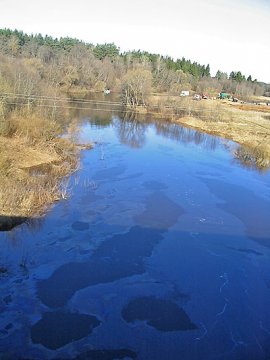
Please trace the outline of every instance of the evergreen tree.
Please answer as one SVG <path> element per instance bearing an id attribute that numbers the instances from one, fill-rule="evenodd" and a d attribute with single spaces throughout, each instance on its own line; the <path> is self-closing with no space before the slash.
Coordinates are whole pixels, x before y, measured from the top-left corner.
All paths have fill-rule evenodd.
<path id="1" fill-rule="evenodd" d="M 93 50 L 94 55 L 99 59 L 102 60 L 106 57 L 114 58 L 115 57 L 118 55 L 119 55 L 119 48 L 113 43 L 106 43 L 104 44 L 97 44 Z"/>

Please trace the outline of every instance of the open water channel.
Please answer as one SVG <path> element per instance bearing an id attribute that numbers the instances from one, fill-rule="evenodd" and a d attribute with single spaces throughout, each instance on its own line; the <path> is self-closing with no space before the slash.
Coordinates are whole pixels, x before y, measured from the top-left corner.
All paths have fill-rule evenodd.
<path id="1" fill-rule="evenodd" d="M 163 121 L 126 119 L 115 112 L 89 112 L 80 113 L 80 142 L 96 142 L 95 149 L 82 151 L 80 169 L 70 177 L 69 187 L 71 192 L 69 199 L 58 202 L 42 219 L 30 221 L 0 235 L 0 265 L 8 270 L 0 274 L 0 359 L 67 359 L 212 360 L 250 360 L 270 359 L 270 175 L 245 166 L 234 159 L 233 152 L 237 144 Z"/>

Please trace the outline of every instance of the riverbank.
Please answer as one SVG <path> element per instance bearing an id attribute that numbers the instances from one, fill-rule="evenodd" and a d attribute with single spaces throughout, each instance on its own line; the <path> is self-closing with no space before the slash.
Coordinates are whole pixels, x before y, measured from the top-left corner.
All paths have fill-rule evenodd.
<path id="1" fill-rule="evenodd" d="M 249 304 L 254 304 L 257 310 L 252 319 L 260 344 L 268 340 L 260 327 L 260 320 L 264 319 L 263 326 L 270 329 L 270 311 L 267 301 L 260 301 L 269 295 L 268 280 L 270 272 L 269 239 L 270 200 L 267 195 L 269 191 L 270 173 L 263 175 L 256 171 L 246 171 L 245 167 L 235 162 L 227 142 L 222 139 L 145 115 L 125 121 L 122 112 L 98 112 L 91 110 L 79 112 L 77 117 L 80 127 L 80 140 L 99 144 L 93 151 L 85 151 L 81 160 L 81 166 L 72 179 L 72 196 L 61 202 L 40 221 L 35 219 L 29 226 L 22 226 L 9 234 L 0 233 L 1 244 L 0 261 L 0 285 L 2 314 L 0 322 L 2 356 L 11 359 L 84 358 L 87 345 L 91 344 L 90 357 L 129 357 L 130 351 L 138 354 L 137 359 L 168 359 L 168 347 L 171 359 L 178 359 L 183 352 L 183 336 L 186 340 L 185 348 L 186 360 L 192 358 L 195 337 L 203 337 L 206 328 L 212 329 L 195 352 L 197 358 L 230 353 L 232 346 L 231 329 L 243 336 L 255 358 L 262 360 L 261 352 L 250 330 Z M 72 331 L 67 336 L 66 327 L 75 329 L 76 334 L 88 315 L 103 322 L 91 332 L 88 327 L 76 337 Z M 152 302 L 154 325 L 146 324 L 145 315 L 138 313 Z M 190 320 L 198 329 L 178 330 L 183 318 L 184 325 Z M 247 352 L 246 346 L 239 346 L 239 356 L 244 359 Z M 154 324 L 168 324 L 167 328 L 155 330 Z M 131 313 L 140 320 L 133 323 L 127 317 Z M 228 296 L 228 307 L 222 296 Z M 176 327 L 170 332 L 170 324 Z M 222 338 L 219 342 L 215 334 Z"/>
<path id="2" fill-rule="evenodd" d="M 63 139 L 61 136 L 63 129 L 57 122 L 33 113 L 26 114 L 13 114 L 9 119 L 9 129 L 15 130 L 0 134 L 0 180 L 1 184 L 0 191 L 0 230 L 12 227 L 11 223 L 15 222 L 19 219 L 25 219 L 42 214 L 50 204 L 60 199 L 68 196 L 68 190 L 67 181 L 62 179 L 76 169 L 78 162 L 78 154 L 79 150 L 70 138 Z"/>
<path id="3" fill-rule="evenodd" d="M 23 111 L 12 113 L 8 118 L 3 129 L 3 125 L 0 133 L 0 179 L 1 183 L 0 194 L 0 227 L 10 228 L 6 225 L 10 218 L 14 222 L 42 214 L 52 203 L 68 196 L 68 180 L 62 180 L 77 168 L 80 148 L 72 142 L 71 136 L 63 139 L 61 135 L 66 131 L 72 133 L 76 132 L 76 121 L 67 120 L 65 124 L 58 120 L 54 120 L 36 113 L 31 110 L 31 112 Z M 172 122 L 196 129 L 203 132 L 233 140 L 241 145 L 234 156 L 246 165 L 255 166 L 263 170 L 270 168 L 270 108 L 265 106 L 263 112 L 251 110 L 237 104 L 215 100 L 203 100 L 198 102 L 191 99 L 182 99 L 178 97 L 168 96 L 155 97 L 151 98 L 148 107 L 143 107 L 136 109 L 141 115 L 153 114 L 156 118 L 165 118 Z M 62 114 L 61 119 L 68 119 L 68 114 Z"/>
<path id="4" fill-rule="evenodd" d="M 149 105 L 148 112 L 155 113 L 159 116 L 166 116 L 172 121 L 210 134 L 220 136 L 234 141 L 242 145 L 242 149 L 240 153 L 235 154 L 240 160 L 244 160 L 249 163 L 262 169 L 266 169 L 270 167 L 270 107 L 266 106 L 255 106 L 251 107 L 236 103 L 236 104 L 227 101 L 213 100 L 207 100 L 197 101 L 190 99 L 182 99 L 178 97 L 151 97 Z"/>

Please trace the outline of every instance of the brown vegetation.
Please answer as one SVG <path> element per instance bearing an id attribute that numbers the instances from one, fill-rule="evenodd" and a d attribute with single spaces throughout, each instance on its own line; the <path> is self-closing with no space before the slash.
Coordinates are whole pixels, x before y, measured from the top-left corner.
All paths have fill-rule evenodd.
<path id="1" fill-rule="evenodd" d="M 239 109 L 239 106 L 230 106 L 229 102 L 217 100 L 203 100 L 198 102 L 189 98 L 169 97 L 154 97 L 152 100 L 152 105 L 148 108 L 150 112 L 153 112 L 170 118 L 171 121 L 177 122 L 208 133 L 230 139 L 242 145 L 243 145 L 241 152 L 234 155 L 241 160 L 245 160 L 255 164 L 260 168 L 265 169 L 270 167 L 270 122 L 264 113 L 252 110 L 248 107 Z M 260 106 L 255 106 L 256 110 Z"/>
<path id="2" fill-rule="evenodd" d="M 259 105 L 241 104 L 230 104 L 237 108 L 241 110 L 248 111 L 259 112 L 270 113 L 270 106 L 263 105 Z"/>
<path id="3" fill-rule="evenodd" d="M 54 123 L 40 117 L 30 114 L 27 118 L 26 114 L 20 116 L 13 114 L 9 121 L 13 134 L 8 136 L 0 136 L 0 201 L 1 215 L 23 217 L 28 217 L 34 214 L 41 213 L 45 209 L 47 205 L 67 195 L 67 190 L 61 179 L 75 169 L 77 164 L 76 149 L 74 145 L 68 141 L 57 137 L 55 131 L 57 128 Z M 22 128 L 24 122 L 28 125 Z"/>
<path id="4" fill-rule="evenodd" d="M 139 67 L 133 70 L 129 70 L 123 78 L 121 84 L 121 96 L 123 104 L 127 106 L 136 107 L 141 106 L 145 106 L 147 103 L 148 96 L 151 91 L 152 81 L 152 76 L 151 71 Z"/>
<path id="5" fill-rule="evenodd" d="M 62 120 L 68 118 L 63 106 L 65 102 L 61 101 L 61 94 L 53 82 L 51 82 L 42 75 L 43 66 L 39 59 L 19 59 L 2 56 L 0 64 L 0 181 L 0 202 L 1 216 L 14 217 L 28 217 L 42 212 L 52 202 L 66 195 L 66 190 L 61 179 L 76 167 L 77 159 L 76 154 L 77 150 L 71 142 L 60 137 L 66 126 L 67 120 Z M 53 101 L 48 107 L 46 102 L 39 100 L 46 97 L 58 98 L 57 106 Z M 33 98 L 32 94 L 40 94 Z"/>

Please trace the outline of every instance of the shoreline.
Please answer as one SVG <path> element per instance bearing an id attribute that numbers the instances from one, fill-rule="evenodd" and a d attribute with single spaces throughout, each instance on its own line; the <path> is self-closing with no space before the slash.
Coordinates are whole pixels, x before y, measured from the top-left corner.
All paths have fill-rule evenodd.
<path id="1" fill-rule="evenodd" d="M 7 231 L 30 218 L 42 216 L 53 203 L 68 197 L 68 178 L 78 168 L 80 150 L 92 148 L 93 144 L 73 144 L 72 139 L 72 133 L 77 125 L 70 122 L 67 132 L 69 136 L 64 139 L 55 134 L 48 142 L 41 138 L 36 144 L 31 144 L 22 137 L 18 136 L 12 137 L 6 137 L 0 136 L 0 151 L 2 148 L 0 159 L 0 168 L 5 170 L 7 174 L 0 173 L 0 177 L 2 184 L 0 191 L 0 203 L 1 207 L 0 222 L 0 231 Z M 153 102 L 146 107 L 138 107 L 129 111 L 136 112 L 140 115 L 153 115 L 157 121 L 162 118 L 168 121 L 206 133 L 234 141 L 243 147 L 236 155 L 238 158 L 261 170 L 270 169 L 270 120 L 270 108 L 268 114 L 244 110 L 228 104 L 210 100 L 201 102 L 200 104 L 180 99 L 179 103 L 172 103 L 167 107 L 166 101 L 172 102 L 173 97 L 169 97 L 161 103 L 155 104 Z"/>
<path id="2" fill-rule="evenodd" d="M 56 202 L 69 196 L 69 187 L 68 189 L 69 176 L 78 169 L 80 155 L 80 151 L 92 148 L 93 144 L 80 144 L 75 143 L 77 126 L 73 121 L 69 121 L 68 126 L 61 126 L 59 120 L 51 120 L 46 117 L 32 113 L 18 114 L 6 120 L 7 123 L 11 128 L 13 123 L 18 126 L 16 132 L 9 134 L 0 134 L 0 179 L 1 183 L 0 192 L 0 231 L 8 231 L 17 225 L 34 217 L 39 217 L 46 213 L 50 206 Z"/>
<path id="3" fill-rule="evenodd" d="M 270 108 L 266 107 L 260 111 L 256 111 L 243 107 L 239 108 L 239 105 L 235 105 L 217 100 L 202 100 L 199 104 L 189 99 L 179 100 L 174 103 L 170 97 L 166 101 L 152 102 L 146 109 L 146 113 L 153 115 L 159 118 L 163 117 L 167 117 L 168 121 L 188 127 L 212 135 L 221 137 L 235 142 L 243 147 L 242 153 L 237 155 L 245 157 L 250 164 L 256 166 L 262 170 L 266 170 L 270 168 Z M 166 107 L 166 102 L 171 102 L 170 107 Z"/>

